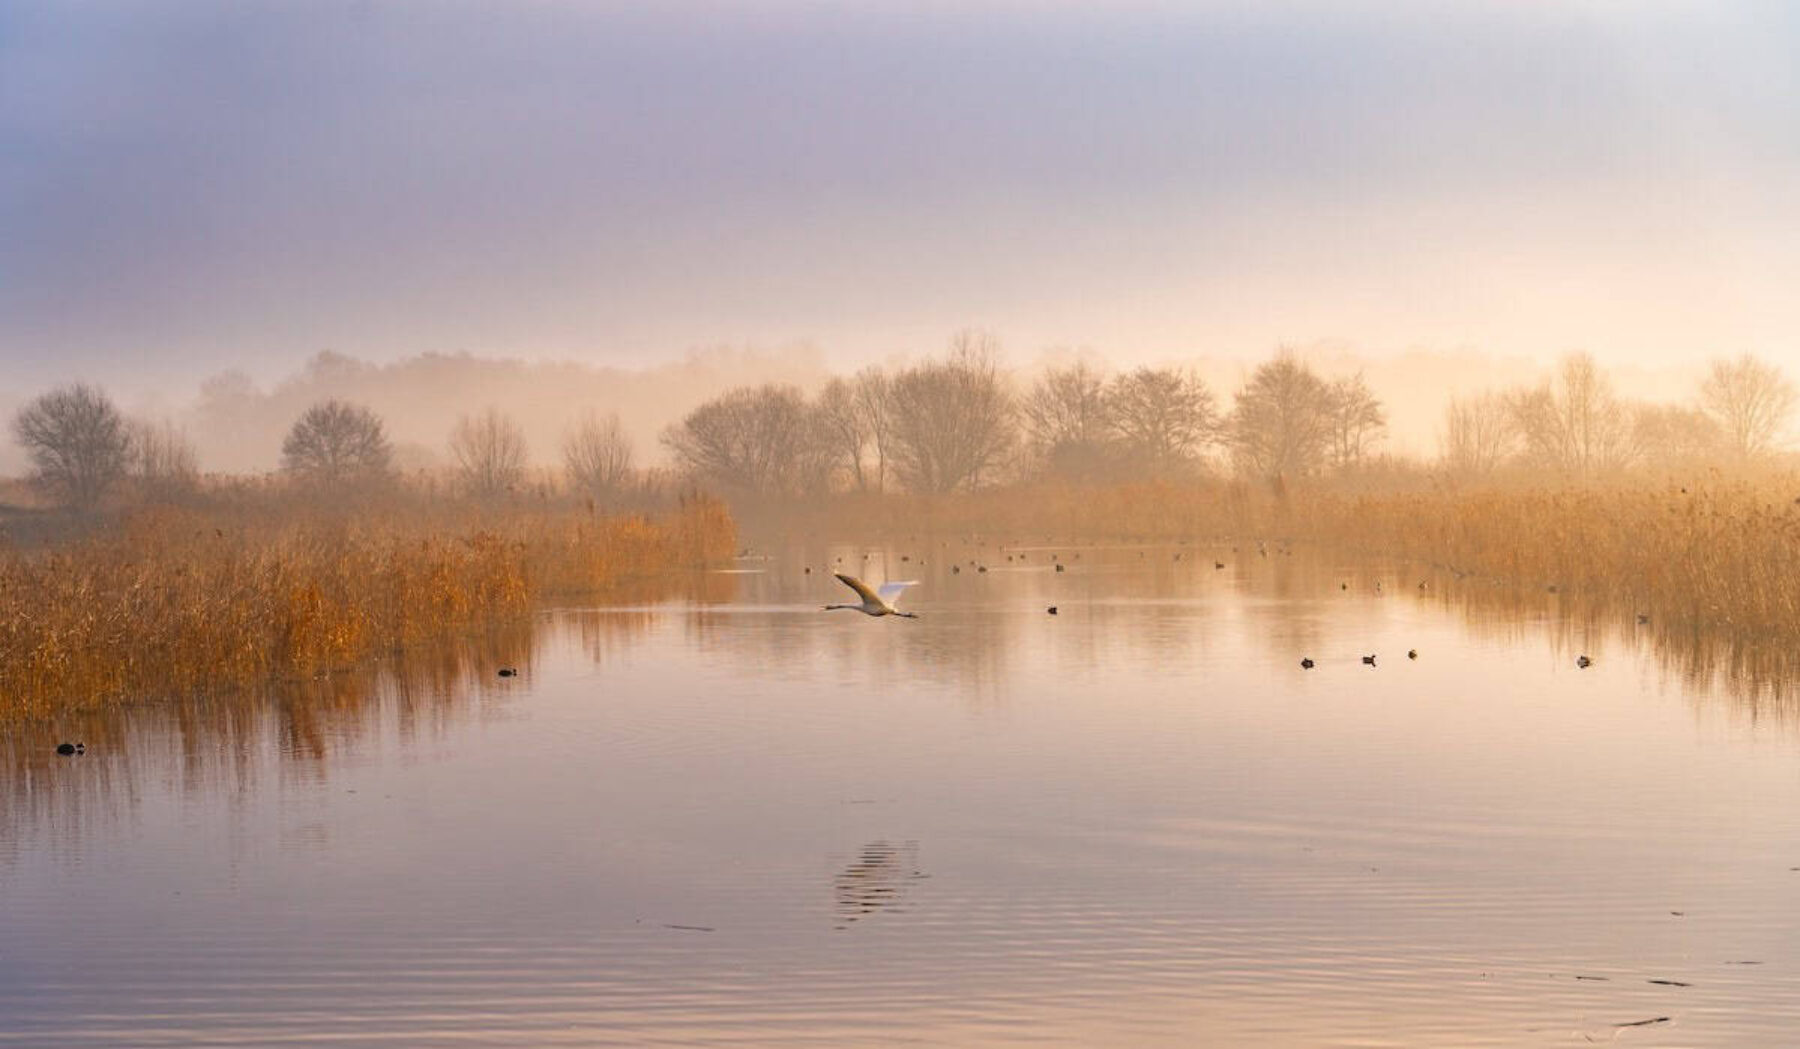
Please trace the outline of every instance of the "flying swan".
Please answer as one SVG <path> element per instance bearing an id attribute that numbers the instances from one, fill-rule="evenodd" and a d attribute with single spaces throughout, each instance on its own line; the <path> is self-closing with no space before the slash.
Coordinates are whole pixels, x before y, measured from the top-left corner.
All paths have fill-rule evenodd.
<path id="1" fill-rule="evenodd" d="M 893 603 L 906 587 L 917 585 L 917 581 L 894 582 L 885 583 L 877 590 L 872 590 L 864 583 L 855 577 L 841 573 L 834 573 L 837 579 L 853 590 L 862 600 L 860 604 L 837 604 L 822 606 L 826 610 L 846 609 L 858 611 L 870 616 L 894 615 L 909 618 L 917 618 L 916 614 L 897 611 Z"/>

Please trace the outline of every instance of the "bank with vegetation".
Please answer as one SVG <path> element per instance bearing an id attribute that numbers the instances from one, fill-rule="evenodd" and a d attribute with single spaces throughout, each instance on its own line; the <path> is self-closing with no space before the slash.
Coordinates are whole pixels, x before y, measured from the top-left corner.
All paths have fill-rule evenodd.
<path id="1" fill-rule="evenodd" d="M 127 418 L 102 390 L 76 383 L 37 396 L 12 419 L 12 435 L 33 469 L 0 495 L 0 712 L 40 713 L 64 702 L 111 703 L 146 694 L 321 672 L 521 612 L 552 591 L 595 593 L 727 556 L 736 544 L 733 513 L 752 538 L 808 531 L 817 539 L 980 534 L 997 539 L 1152 539 L 1315 544 L 1410 560 L 1453 579 L 1576 597 L 1668 627 L 1757 639 L 1800 640 L 1800 601 L 1789 583 L 1800 566 L 1800 492 L 1788 440 L 1800 395 L 1778 367 L 1746 355 L 1712 359 L 1684 404 L 1625 400 L 1590 356 L 1569 354 L 1545 380 L 1447 401 L 1436 460 L 1385 451 L 1386 409 L 1359 374 L 1321 375 L 1295 353 L 1281 351 L 1251 370 L 1227 403 L 1185 368 L 1147 366 L 1116 374 L 1084 361 L 1040 370 L 1033 382 L 1004 368 L 992 337 L 964 331 L 941 358 L 834 378 L 812 392 L 781 384 L 743 385 L 703 401 L 662 430 L 663 462 L 644 467 L 620 419 L 589 406 L 564 422 L 559 457 L 531 450 L 520 422 L 494 406 L 458 414 L 442 449 L 396 448 L 380 412 L 331 396 L 284 417 L 279 471 L 230 477 L 201 472 L 199 451 L 180 427 Z M 726 504 L 682 493 L 718 492 Z"/>

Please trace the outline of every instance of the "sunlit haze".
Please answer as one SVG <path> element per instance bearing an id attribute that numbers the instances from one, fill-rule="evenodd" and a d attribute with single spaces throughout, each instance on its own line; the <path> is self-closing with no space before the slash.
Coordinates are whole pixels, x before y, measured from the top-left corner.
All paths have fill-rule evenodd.
<path id="1" fill-rule="evenodd" d="M 0 0 L 0 1049 L 543 1047 L 1094 1049 L 1792 1045 L 1800 1021 L 1800 3 L 1660 0 L 654 0 Z"/>
<path id="2" fill-rule="evenodd" d="M 231 368 L 274 382 L 324 349 L 378 363 L 430 351 L 649 367 L 706 347 L 813 348 L 831 368 L 936 352 L 954 329 L 990 329 L 1021 366 L 1053 346 L 1088 347 L 1112 362 L 1263 358 L 1279 344 L 1331 343 L 1372 359 L 1420 349 L 1541 360 L 1582 348 L 1606 365 L 1673 370 L 1722 352 L 1800 363 L 1800 73 L 1791 59 L 1800 13 L 1785 3 L 742 4 L 0 3 L 0 335 L 11 399 L 76 376 L 184 403 L 204 377 Z"/>

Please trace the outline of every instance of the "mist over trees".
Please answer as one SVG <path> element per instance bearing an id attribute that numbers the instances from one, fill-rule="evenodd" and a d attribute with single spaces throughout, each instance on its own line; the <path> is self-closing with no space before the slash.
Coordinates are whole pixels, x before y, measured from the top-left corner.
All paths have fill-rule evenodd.
<path id="1" fill-rule="evenodd" d="M 1326 419 L 1329 435 L 1327 451 L 1330 464 L 1337 469 L 1352 469 L 1363 463 L 1386 433 L 1387 422 L 1385 410 L 1369 389 L 1362 375 L 1360 371 L 1354 375 L 1340 378 L 1329 383 L 1325 404 Z"/>
<path id="2" fill-rule="evenodd" d="M 1246 386 L 1237 393 L 1229 430 L 1232 457 L 1240 471 L 1251 476 L 1270 478 L 1297 478 L 1313 474 L 1322 466 L 1331 437 L 1329 410 L 1331 405 L 1331 388 L 1291 352 L 1284 351 L 1255 370 Z"/>
<path id="3" fill-rule="evenodd" d="M 292 425 L 282 447 L 282 466 L 290 474 L 324 486 L 371 482 L 385 478 L 391 466 L 392 450 L 381 420 L 368 408 L 336 400 L 327 400 L 308 408 Z"/>
<path id="4" fill-rule="evenodd" d="M 1441 463 L 1450 475 L 1462 478 L 1481 479 L 1489 476 L 1512 458 L 1517 441 L 1510 408 L 1504 396 L 1491 392 L 1474 397 L 1452 399 L 1446 407 L 1444 429 L 1441 438 Z"/>
<path id="5" fill-rule="evenodd" d="M 1586 353 L 1568 354 L 1541 383 L 1450 398 L 1443 410 L 1437 459 L 1429 461 L 1386 453 L 1388 410 L 1360 371 L 1326 378 L 1289 350 L 1255 366 L 1222 414 L 1208 385 L 1181 369 L 1141 367 L 1112 377 L 1088 360 L 1047 368 L 1026 385 L 1000 367 L 994 342 L 964 335 L 941 357 L 887 373 L 873 369 L 827 382 L 812 401 L 795 388 L 731 391 L 702 406 L 664 437 L 685 473 L 700 481 L 768 495 L 880 490 L 886 479 L 871 468 L 879 444 L 899 489 L 938 493 L 1038 479 L 1088 483 L 1230 475 L 1285 483 L 1310 479 L 1383 479 L 1382 483 L 1475 482 L 1505 478 L 1511 483 L 1577 483 L 1619 476 L 1630 470 L 1670 471 L 1767 453 L 1787 426 L 1796 402 L 1779 370 L 1752 359 L 1715 362 L 1711 380 L 1692 404 L 1631 401 L 1616 395 L 1609 375 Z M 862 415 L 861 392 L 875 391 L 876 414 Z M 1735 438 L 1719 420 L 1754 419 Z M 876 441 L 878 420 L 890 427 L 884 440 Z"/>
<path id="6" fill-rule="evenodd" d="M 1122 455 L 1140 469 L 1159 474 L 1183 472 L 1219 433 L 1220 422 L 1210 390 L 1198 379 L 1178 369 L 1142 367 L 1113 379 L 1106 390 L 1106 415 Z"/>
<path id="7" fill-rule="evenodd" d="M 184 431 L 167 419 L 158 424 L 138 419 L 129 424 L 129 473 L 145 497 L 156 500 L 173 500 L 195 491 L 200 481 L 197 452 Z"/>
<path id="8" fill-rule="evenodd" d="M 978 486 L 996 476 L 1015 441 L 1013 401 L 999 372 L 996 346 L 989 336 L 964 333 L 956 338 L 947 359 L 906 368 L 894 378 L 889 395 L 892 431 L 892 464 L 898 478 L 912 491 L 942 493 Z"/>
<path id="9" fill-rule="evenodd" d="M 797 387 L 770 385 L 732 390 L 697 407 L 680 422 L 667 429 L 662 440 L 674 456 L 679 467 L 702 482 L 723 490 L 762 496 L 802 495 L 822 490 L 831 459 L 839 453 L 815 406 L 810 405 Z"/>
<path id="10" fill-rule="evenodd" d="M 1509 469 L 1526 476 L 1565 481 L 1591 481 L 1632 470 L 1667 472 L 1719 464 L 1742 466 L 1771 457 L 1788 429 L 1796 403 L 1792 385 L 1776 367 L 1749 355 L 1713 360 L 1692 404 L 1632 402 L 1616 395 L 1609 377 L 1587 353 L 1566 354 L 1553 377 L 1540 384 L 1450 401 L 1440 437 L 1440 468 L 1451 477 L 1478 479 Z"/>
<path id="11" fill-rule="evenodd" d="M 615 500 L 632 485 L 635 475 L 633 445 L 616 412 L 601 418 L 593 410 L 586 411 L 565 439 L 562 447 L 566 478 L 570 488 L 603 501 Z"/>
<path id="12" fill-rule="evenodd" d="M 456 463 L 457 479 L 463 490 L 480 498 L 493 498 L 516 488 L 524 478 L 528 454 L 524 433 L 516 422 L 495 408 L 490 407 L 477 414 L 460 416 L 450 435 L 449 447 Z"/>
<path id="13" fill-rule="evenodd" d="M 1704 465 L 1708 460 L 1718 458 L 1724 447 L 1720 428 L 1706 413 L 1696 408 L 1667 404 L 1636 404 L 1630 410 L 1630 439 L 1634 463 L 1645 467 L 1683 469 Z"/>
<path id="14" fill-rule="evenodd" d="M 1750 460 L 1766 454 L 1789 423 L 1795 404 L 1794 387 L 1775 367 L 1745 354 L 1735 359 L 1714 359 L 1700 390 L 1700 404 L 1719 429 L 1728 449 L 1740 460 Z"/>
<path id="15" fill-rule="evenodd" d="M 438 357 L 381 366 L 320 354 L 300 376 L 264 393 L 246 377 L 227 374 L 206 381 L 186 424 L 128 418 L 93 386 L 63 386 L 30 402 L 13 420 L 13 434 L 45 497 L 73 507 L 188 498 L 231 480 L 204 474 L 190 427 L 202 419 L 214 434 L 282 424 L 281 473 L 295 481 L 334 487 L 374 480 L 433 498 L 489 499 L 528 488 L 537 498 L 578 497 L 610 508 L 661 505 L 694 488 L 774 502 L 845 493 L 948 493 L 1006 484 L 1048 482 L 1083 485 L 1234 477 L 1266 482 L 1374 485 L 1454 483 L 1567 484 L 1704 469 L 1764 469 L 1779 463 L 1798 399 L 1778 367 L 1749 355 L 1715 358 L 1680 399 L 1636 400 L 1619 394 L 1608 371 L 1584 353 L 1567 354 L 1546 378 L 1443 396 L 1434 459 L 1389 450 L 1389 408 L 1355 359 L 1282 350 L 1214 387 L 1186 366 L 1142 366 L 1113 373 L 1092 353 L 1033 371 L 1008 370 L 993 336 L 965 330 L 935 356 L 800 382 L 754 382 L 725 387 L 666 417 L 646 464 L 626 416 L 603 399 L 566 401 L 553 380 L 569 377 L 578 388 L 601 370 Z M 460 396 L 469 396 L 469 377 L 500 376 L 565 411 L 509 410 L 494 403 L 440 418 L 433 438 L 395 440 L 386 413 L 340 397 L 319 398 L 276 420 L 270 413 L 296 390 L 367 381 L 379 388 L 407 379 L 453 376 Z M 551 434 L 533 462 L 534 432 Z M 432 385 L 428 381 L 410 397 L 421 403 Z"/>
<path id="16" fill-rule="evenodd" d="M 1048 369 L 1021 400 L 1019 408 L 1027 449 L 1046 472 L 1067 478 L 1084 480 L 1100 478 L 1111 464 L 1112 414 L 1105 375 L 1084 361 L 1066 367 Z"/>
<path id="17" fill-rule="evenodd" d="M 1625 405 L 1614 395 L 1611 384 L 1587 354 L 1566 355 L 1556 377 L 1540 386 L 1516 391 L 1509 399 L 1514 426 L 1520 436 L 1527 462 L 1555 475 L 1585 479 L 1624 468 L 1633 457 L 1630 422 Z"/>
<path id="18" fill-rule="evenodd" d="M 56 498 L 78 509 L 92 508 L 126 474 L 130 460 L 131 442 L 126 420 L 101 389 L 80 382 L 42 394 L 20 411 L 12 422 L 15 438 L 28 454 L 34 468 L 33 481 Z"/>
<path id="19" fill-rule="evenodd" d="M 365 405 L 381 419 L 393 449 L 393 468 L 398 472 L 432 471 L 452 464 L 444 436 L 459 415 L 476 415 L 491 405 L 514 417 L 545 466 L 554 465 L 569 428 L 584 412 L 615 413 L 637 450 L 655 447 L 660 430 L 698 404 L 731 388 L 772 382 L 814 389 L 829 376 L 818 351 L 802 346 L 766 350 L 700 349 L 677 361 L 640 368 L 604 367 L 573 361 L 532 361 L 451 353 L 428 353 L 382 364 L 328 352 L 315 355 L 293 374 L 272 382 L 260 382 L 243 373 L 227 372 L 207 378 L 179 420 L 199 450 L 201 470 L 242 473 L 276 468 L 288 425 L 309 406 L 330 399 Z"/>

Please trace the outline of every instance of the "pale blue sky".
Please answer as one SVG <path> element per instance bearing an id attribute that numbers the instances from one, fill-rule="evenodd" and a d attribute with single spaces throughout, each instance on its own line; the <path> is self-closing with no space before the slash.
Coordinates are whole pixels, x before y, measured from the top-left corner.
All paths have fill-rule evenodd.
<path id="1" fill-rule="evenodd" d="M 1420 346 L 1548 355 L 1580 346 L 1611 362 L 1675 363 L 1745 349 L 1800 366 L 1800 9 L 1785 3 L 1402 4 L 652 3 L 29 3 L 0 0 L 0 350 L 9 387 L 84 376 L 122 383 L 190 383 L 225 366 L 279 375 L 322 348 L 381 360 L 427 350 L 650 363 L 705 345 L 813 343 L 845 363 L 937 348 L 955 327 L 990 327 L 1021 360 L 1052 344 L 1088 344 L 1120 360 L 1266 354 L 1276 343 L 1341 339 L 1374 354 Z"/>

